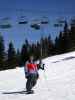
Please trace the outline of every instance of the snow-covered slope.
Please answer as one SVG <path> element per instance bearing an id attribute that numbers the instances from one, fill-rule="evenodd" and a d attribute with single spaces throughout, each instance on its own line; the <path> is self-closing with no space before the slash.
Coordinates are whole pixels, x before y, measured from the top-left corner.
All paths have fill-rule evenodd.
<path id="1" fill-rule="evenodd" d="M 44 62 L 46 66 L 45 67 L 45 71 L 39 70 L 39 72 L 40 76 L 36 86 L 34 87 L 35 93 L 36 94 L 24 95 L 26 94 L 21 94 L 20 91 L 23 91 L 25 88 L 26 80 L 24 76 L 24 72 L 23 68 L 17 68 L 13 70 L 9 70 L 3 71 L 0 72 L 0 100 L 75 100 L 75 52 L 70 52 L 72 53 L 62 54 L 64 55 L 59 55 L 51 57 L 49 57 L 43 60 L 43 62 Z"/>

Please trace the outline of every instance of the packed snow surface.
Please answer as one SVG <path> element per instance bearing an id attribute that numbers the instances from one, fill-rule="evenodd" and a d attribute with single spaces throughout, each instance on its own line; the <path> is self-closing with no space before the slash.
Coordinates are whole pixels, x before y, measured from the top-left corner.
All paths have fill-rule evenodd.
<path id="1" fill-rule="evenodd" d="M 16 67 L 16 69 L 3 71 L 0 72 L 0 100 L 75 100 L 75 52 L 70 52 L 70 53 L 49 57 L 43 60 L 43 63 L 45 63 L 45 69 L 44 71 L 40 70 L 39 69 L 39 74 L 40 76 L 35 87 L 34 88 L 34 94 L 30 94 L 28 95 L 24 94 L 23 90 L 25 90 L 26 79 L 25 78 L 24 72 L 24 68 L 20 68 Z"/>

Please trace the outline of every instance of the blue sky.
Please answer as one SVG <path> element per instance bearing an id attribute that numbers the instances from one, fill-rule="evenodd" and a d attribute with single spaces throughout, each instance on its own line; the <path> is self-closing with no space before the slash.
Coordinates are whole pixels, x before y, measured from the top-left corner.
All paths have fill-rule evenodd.
<path id="1" fill-rule="evenodd" d="M 35 41 L 39 39 L 41 35 L 39 34 L 43 33 L 44 36 L 50 34 L 51 34 L 53 40 L 56 36 L 57 36 L 60 30 L 59 28 L 57 29 L 52 26 L 53 23 L 55 23 L 56 19 L 61 18 L 70 19 L 71 17 L 75 17 L 75 0 L 0 0 L 0 21 L 2 18 L 9 17 L 11 22 L 13 26 L 11 29 L 5 29 L 7 30 L 0 29 L 0 31 L 4 37 L 6 49 L 7 49 L 9 41 L 12 41 L 13 42 L 15 47 L 17 48 L 21 48 L 23 41 L 24 43 L 25 38 L 29 39 L 30 43 L 31 42 Z M 44 16 L 47 16 L 50 21 L 49 25 L 43 26 L 42 30 L 36 31 L 30 28 L 30 24 L 31 24 L 33 19 L 40 19 Z M 29 24 L 27 25 L 18 25 L 19 18 L 22 16 L 26 16 L 26 18 L 29 22 Z"/>

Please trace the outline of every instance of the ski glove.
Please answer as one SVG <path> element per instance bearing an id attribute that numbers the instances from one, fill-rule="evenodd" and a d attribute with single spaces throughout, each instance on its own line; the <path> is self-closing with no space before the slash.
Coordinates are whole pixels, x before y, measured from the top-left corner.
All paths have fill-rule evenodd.
<path id="1" fill-rule="evenodd" d="M 40 69 L 44 70 L 45 68 L 44 69 L 45 65 L 46 64 L 38 64 L 38 69 Z"/>

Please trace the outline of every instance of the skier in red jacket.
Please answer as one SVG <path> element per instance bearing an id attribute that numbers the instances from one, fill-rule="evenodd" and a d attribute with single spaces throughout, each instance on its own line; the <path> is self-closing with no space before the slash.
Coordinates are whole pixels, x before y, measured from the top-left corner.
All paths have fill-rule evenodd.
<path id="1" fill-rule="evenodd" d="M 33 92 L 32 88 L 34 87 L 36 83 L 38 78 L 39 78 L 38 69 L 41 68 L 44 70 L 44 64 L 43 67 L 40 67 L 41 63 L 38 64 L 34 62 L 34 57 L 32 56 L 30 56 L 29 60 L 26 62 L 25 67 L 25 75 L 27 79 L 26 85 L 26 89 L 27 93 L 32 93 Z"/>

